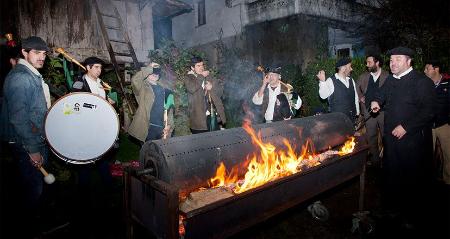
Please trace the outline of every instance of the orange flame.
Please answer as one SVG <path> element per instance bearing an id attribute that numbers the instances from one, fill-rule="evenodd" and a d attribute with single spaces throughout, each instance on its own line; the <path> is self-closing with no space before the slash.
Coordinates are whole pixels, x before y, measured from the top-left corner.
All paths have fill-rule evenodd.
<path id="1" fill-rule="evenodd" d="M 263 142 L 260 131 L 258 135 L 249 124 L 244 124 L 243 128 L 251 137 L 252 143 L 260 149 L 259 155 L 255 154 L 247 157 L 248 166 L 244 178 L 239 181 L 238 174 L 238 166 L 233 167 L 227 177 L 227 170 L 223 163 L 217 168 L 215 176 L 209 180 L 209 187 L 219 187 L 224 186 L 229 187 L 237 194 L 244 192 L 250 189 L 255 188 L 273 180 L 300 172 L 303 167 L 313 167 L 319 165 L 322 160 L 329 155 L 334 154 L 344 155 L 352 152 L 355 146 L 354 136 L 350 138 L 341 149 L 339 152 L 333 151 L 327 155 L 316 155 L 311 140 L 307 140 L 305 145 L 302 146 L 302 150 L 300 155 L 296 154 L 292 146 L 287 139 L 283 139 L 283 143 L 288 150 L 280 150 L 270 143 Z"/>
<path id="2" fill-rule="evenodd" d="M 340 157 L 341 156 L 351 153 L 352 151 L 353 153 L 354 148 L 356 144 L 355 142 L 355 138 L 353 137 L 352 137 L 347 141 L 346 141 L 344 145 L 340 150 L 338 153 Z"/>

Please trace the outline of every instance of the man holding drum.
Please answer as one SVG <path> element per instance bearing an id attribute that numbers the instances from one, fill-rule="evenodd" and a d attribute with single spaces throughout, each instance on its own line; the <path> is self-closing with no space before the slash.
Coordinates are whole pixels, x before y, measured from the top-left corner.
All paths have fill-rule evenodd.
<path id="1" fill-rule="evenodd" d="M 13 68 L 7 76 L 4 85 L 4 98 L 2 103 L 1 120 L 1 138 L 9 143 L 14 161 L 18 166 L 20 174 L 20 189 L 23 193 L 21 197 L 23 205 L 19 208 L 23 211 L 24 218 L 21 218 L 21 224 L 28 225 L 32 227 L 38 223 L 36 216 L 39 203 L 43 188 L 43 176 L 37 169 L 47 162 L 48 150 L 44 138 L 44 120 L 47 110 L 50 105 L 50 97 L 48 86 L 43 80 L 42 76 L 38 70 L 42 68 L 48 51 L 50 50 L 45 41 L 38 37 L 33 36 L 22 40 L 21 56 L 15 68 Z M 38 233 L 26 229 L 27 233 Z"/>
<path id="2" fill-rule="evenodd" d="M 113 181 L 108 162 L 113 156 L 113 152 L 111 149 L 98 159 L 92 164 L 79 165 L 78 174 L 78 181 L 81 200 L 85 201 L 89 205 L 93 195 L 99 192 L 103 192 L 105 193 L 104 197 L 107 198 L 112 191 L 113 185 Z M 99 77 L 101 74 L 104 61 L 96 57 L 89 57 L 84 60 L 83 64 L 86 69 L 86 73 L 79 79 L 74 82 L 72 86 L 72 91 L 77 92 L 88 92 L 107 100 L 111 105 L 115 102 L 107 97 L 106 88 L 104 83 Z M 97 171 L 101 179 L 103 188 L 98 190 L 92 190 L 91 186 L 93 183 L 91 179 L 91 175 L 94 171 L 93 170 Z M 87 207 L 83 207 L 78 210 L 80 222 L 75 222 L 82 224 L 86 213 L 92 213 L 91 208 Z"/>
<path id="3" fill-rule="evenodd" d="M 97 95 L 105 99 L 107 99 L 110 104 L 114 104 L 115 103 L 112 99 L 108 98 L 104 88 L 105 84 L 99 77 L 102 71 L 102 66 L 104 65 L 104 61 L 96 57 L 89 57 L 85 59 L 84 64 L 87 72 L 82 78 L 75 81 L 72 86 L 72 91 L 77 92 L 89 92 Z"/>

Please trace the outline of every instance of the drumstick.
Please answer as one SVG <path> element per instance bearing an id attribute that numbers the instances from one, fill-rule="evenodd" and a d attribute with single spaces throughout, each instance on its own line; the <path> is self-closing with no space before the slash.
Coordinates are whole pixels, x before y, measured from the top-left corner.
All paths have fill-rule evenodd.
<path id="1" fill-rule="evenodd" d="M 53 174 L 49 173 L 41 166 L 38 167 L 38 168 L 40 172 L 44 175 L 44 180 L 47 184 L 51 184 L 55 182 L 55 178 Z M 42 160 L 42 156 L 40 154 L 40 156 Z M 29 155 L 30 157 L 31 160 L 31 155 Z"/>
<path id="2" fill-rule="evenodd" d="M 40 171 L 44 176 L 44 180 L 47 184 L 51 184 L 55 182 L 55 178 L 53 174 L 49 173 L 41 166 L 38 168 Z"/>

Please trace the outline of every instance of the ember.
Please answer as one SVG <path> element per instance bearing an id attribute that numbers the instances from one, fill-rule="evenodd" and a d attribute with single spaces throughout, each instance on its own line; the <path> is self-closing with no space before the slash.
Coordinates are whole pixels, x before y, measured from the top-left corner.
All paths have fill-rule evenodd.
<path id="1" fill-rule="evenodd" d="M 263 142 L 260 132 L 257 134 L 249 124 L 245 124 L 243 127 L 247 133 L 251 136 L 253 144 L 259 148 L 260 152 L 247 157 L 246 163 L 247 167 L 247 171 L 243 179 L 238 179 L 238 166 L 233 167 L 228 175 L 225 165 L 222 162 L 216 171 L 216 175 L 208 181 L 211 188 L 220 187 L 227 187 L 237 194 L 247 191 L 279 178 L 294 174 L 299 172 L 306 168 L 313 167 L 321 164 L 323 160 L 337 155 L 341 156 L 352 153 L 356 144 L 353 136 L 346 142 L 340 151 L 328 150 L 317 155 L 311 141 L 307 140 L 305 145 L 302 146 L 302 151 L 300 155 L 293 151 L 293 147 L 287 139 L 283 139 L 283 143 L 288 150 L 277 149 L 273 144 Z"/>
<path id="2" fill-rule="evenodd" d="M 183 222 L 185 218 L 184 216 L 180 215 L 179 218 L 179 235 L 181 239 L 185 234 L 185 228 Z"/>

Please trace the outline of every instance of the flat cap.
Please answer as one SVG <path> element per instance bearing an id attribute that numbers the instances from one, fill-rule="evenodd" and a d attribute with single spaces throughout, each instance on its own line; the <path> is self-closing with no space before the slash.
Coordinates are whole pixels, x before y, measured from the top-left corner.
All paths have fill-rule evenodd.
<path id="1" fill-rule="evenodd" d="M 336 68 L 339 67 L 346 65 L 350 63 L 351 63 L 351 59 L 346 57 L 340 59 L 336 62 L 335 66 Z"/>
<path id="2" fill-rule="evenodd" d="M 36 36 L 32 36 L 22 40 L 22 49 L 32 50 L 30 49 L 32 49 L 40 51 L 50 51 L 50 49 L 47 45 L 45 41 L 41 38 Z"/>
<path id="3" fill-rule="evenodd" d="M 406 47 L 400 46 L 395 48 L 394 48 L 388 51 L 387 54 L 388 56 L 395 55 L 405 55 L 411 57 L 413 57 L 415 53 L 414 50 L 411 49 Z"/>
<path id="4" fill-rule="evenodd" d="M 104 61 L 99 58 L 95 57 L 89 57 L 85 59 L 83 63 L 84 66 L 98 64 L 104 65 L 105 63 Z"/>

